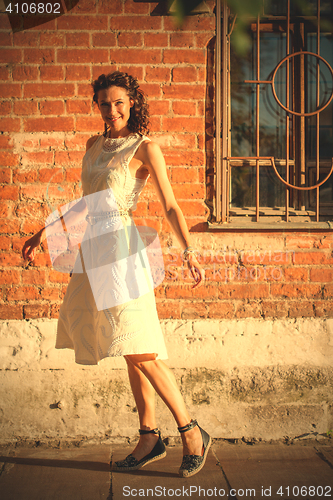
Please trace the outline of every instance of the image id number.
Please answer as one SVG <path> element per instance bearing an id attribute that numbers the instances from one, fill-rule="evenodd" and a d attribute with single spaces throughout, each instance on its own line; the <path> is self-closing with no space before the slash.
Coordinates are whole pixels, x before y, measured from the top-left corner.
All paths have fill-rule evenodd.
<path id="1" fill-rule="evenodd" d="M 10 2 L 5 11 L 10 14 L 61 14 L 61 4 L 59 3 L 17 3 L 15 4 Z"/>
<path id="2" fill-rule="evenodd" d="M 283 487 L 282 486 L 276 491 L 277 495 L 283 496 L 295 498 L 303 497 L 308 496 L 306 497 L 325 498 L 332 498 L 332 486 L 300 486 L 302 487 L 297 486 L 289 487 L 291 486 Z"/>

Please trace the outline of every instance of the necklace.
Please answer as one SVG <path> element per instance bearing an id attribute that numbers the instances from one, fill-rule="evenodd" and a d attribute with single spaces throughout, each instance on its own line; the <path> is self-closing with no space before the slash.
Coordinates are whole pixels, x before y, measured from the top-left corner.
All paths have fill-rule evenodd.
<path id="1" fill-rule="evenodd" d="M 134 136 L 131 134 L 127 135 L 129 136 L 118 138 L 114 138 L 106 137 L 103 146 L 103 150 L 106 152 L 110 153 L 114 153 L 120 151 L 130 140 Z"/>

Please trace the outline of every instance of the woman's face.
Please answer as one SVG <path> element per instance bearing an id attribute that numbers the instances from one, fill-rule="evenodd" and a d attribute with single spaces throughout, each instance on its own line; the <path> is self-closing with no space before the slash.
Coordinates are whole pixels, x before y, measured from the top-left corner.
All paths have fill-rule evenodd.
<path id="1" fill-rule="evenodd" d="M 111 137 L 119 137 L 127 135 L 130 132 L 127 125 L 130 115 L 130 108 L 133 106 L 134 102 L 127 94 L 125 89 L 121 87 L 113 86 L 106 89 L 98 90 L 98 106 L 103 120 L 109 128 L 111 126 Z"/>

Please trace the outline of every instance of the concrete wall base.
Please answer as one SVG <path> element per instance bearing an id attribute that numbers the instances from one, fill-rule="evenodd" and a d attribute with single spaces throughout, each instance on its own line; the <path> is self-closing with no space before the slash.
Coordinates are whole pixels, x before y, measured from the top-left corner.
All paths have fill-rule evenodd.
<path id="1" fill-rule="evenodd" d="M 238 438 L 272 440 L 303 435 L 326 434 L 333 430 L 333 319 L 310 319 L 264 320 L 255 319 L 221 320 L 161 320 L 169 353 L 168 364 L 175 374 L 191 416 L 215 438 L 234 439 Z M 111 440 L 136 439 L 138 424 L 137 412 L 127 377 L 126 362 L 121 358 L 104 359 L 98 366 L 84 366 L 75 364 L 73 351 L 54 349 L 56 320 L 4 320 L 0 325 L 0 412 L 2 444 L 28 440 L 58 439 L 63 440 L 88 439 Z M 165 437 L 178 435 L 176 425 L 171 414 L 157 397 L 157 422 Z"/>

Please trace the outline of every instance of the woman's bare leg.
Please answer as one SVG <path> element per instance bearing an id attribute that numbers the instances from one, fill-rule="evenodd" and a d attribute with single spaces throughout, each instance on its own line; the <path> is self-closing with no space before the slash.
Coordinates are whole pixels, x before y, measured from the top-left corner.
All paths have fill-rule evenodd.
<path id="1" fill-rule="evenodd" d="M 155 390 L 145 375 L 132 363 L 125 357 L 127 364 L 130 383 L 138 411 L 140 423 L 140 429 L 150 430 L 156 428 L 155 411 Z M 131 454 L 138 460 L 139 460 L 148 454 L 152 450 L 158 439 L 158 435 L 153 434 L 140 435 L 139 442 Z"/>
<path id="2" fill-rule="evenodd" d="M 151 392 L 148 391 L 146 383 L 142 377 L 143 374 L 171 411 L 179 427 L 184 426 L 191 420 L 173 374 L 166 364 L 161 360 L 152 359 L 154 355 L 148 354 L 132 355 L 125 356 L 128 366 L 133 365 L 137 370 L 129 369 L 129 373 L 132 378 L 131 385 L 135 400 L 139 402 L 138 412 L 142 414 L 149 415 L 149 422 L 155 426 L 155 410 L 151 411 Z M 193 429 L 181 434 L 184 448 L 184 455 L 201 455 L 203 445 L 200 431 L 198 427 L 194 427 Z"/>

